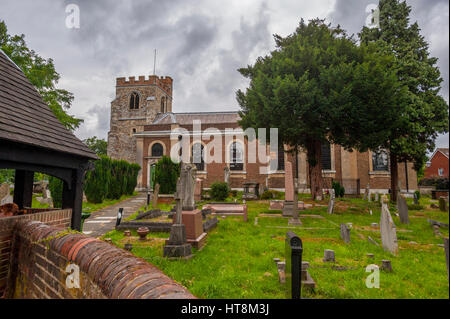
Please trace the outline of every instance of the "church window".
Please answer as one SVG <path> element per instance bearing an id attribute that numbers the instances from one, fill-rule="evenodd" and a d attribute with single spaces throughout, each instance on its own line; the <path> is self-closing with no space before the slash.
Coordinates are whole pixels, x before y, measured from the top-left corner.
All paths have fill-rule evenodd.
<path id="1" fill-rule="evenodd" d="M 380 149 L 381 150 L 373 151 L 372 154 L 372 161 L 373 171 L 389 171 L 388 157 L 388 153 L 384 150 Z"/>
<path id="2" fill-rule="evenodd" d="M 162 157 L 163 155 L 163 146 L 159 143 L 154 143 L 151 149 L 151 156 L 154 157 Z"/>
<path id="3" fill-rule="evenodd" d="M 129 105 L 130 109 L 139 109 L 139 94 L 136 92 L 132 92 L 130 96 Z"/>
<path id="4" fill-rule="evenodd" d="M 328 141 L 321 144 L 321 159 L 322 169 L 325 170 L 331 170 L 331 146 L 329 142 Z"/>
<path id="5" fill-rule="evenodd" d="M 205 170 L 204 155 L 204 147 L 201 143 L 197 143 L 192 146 L 192 152 L 193 162 L 196 166 L 198 171 L 203 171 Z"/>
<path id="6" fill-rule="evenodd" d="M 277 161 L 278 165 L 277 170 L 279 170 L 281 171 L 285 169 L 285 160 L 284 156 L 285 152 L 284 153 L 284 148 L 283 146 L 279 146 L 278 151 L 277 157 L 278 163 Z"/>
<path id="7" fill-rule="evenodd" d="M 241 144 L 237 142 L 233 142 L 230 147 L 230 170 L 243 170 L 243 160 L 244 154 L 243 149 Z"/>

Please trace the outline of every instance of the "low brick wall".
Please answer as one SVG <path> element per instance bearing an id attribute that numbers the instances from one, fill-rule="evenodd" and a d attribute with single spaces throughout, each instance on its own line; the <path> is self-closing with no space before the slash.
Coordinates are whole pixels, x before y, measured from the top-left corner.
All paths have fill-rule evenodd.
<path id="1" fill-rule="evenodd" d="M 30 214 L 18 216 L 6 217 L 0 218 L 0 298 L 5 293 L 10 266 L 10 260 L 13 232 L 16 223 L 21 220 L 28 220 L 44 222 L 55 227 L 66 228 L 70 227 L 72 214 L 72 209 L 43 211 L 40 209 L 30 209 Z"/>
<path id="2" fill-rule="evenodd" d="M 146 299 L 159 298 L 196 298 L 184 288 L 166 276 L 154 266 L 128 252 L 100 240 L 78 233 L 68 233 L 40 222 L 21 220 L 15 226 L 11 259 L 11 266 L 6 293 L 6 298 L 142 298 Z M 66 270 L 68 266 L 74 264 L 79 270 L 79 280 L 80 288 L 69 288 L 65 285 L 69 274 Z"/>

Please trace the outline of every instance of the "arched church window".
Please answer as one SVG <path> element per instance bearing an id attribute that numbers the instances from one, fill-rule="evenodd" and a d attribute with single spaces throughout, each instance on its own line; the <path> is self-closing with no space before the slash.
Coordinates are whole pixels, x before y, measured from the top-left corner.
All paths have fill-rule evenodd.
<path id="1" fill-rule="evenodd" d="M 204 171 L 205 167 L 204 158 L 204 147 L 201 143 L 197 143 L 192 146 L 192 154 L 193 160 L 192 158 L 193 163 L 196 165 L 198 171 Z"/>
<path id="2" fill-rule="evenodd" d="M 281 144 L 278 149 L 278 156 L 277 154 L 278 165 L 277 170 L 279 170 L 281 171 L 285 169 L 285 160 L 284 156 L 285 152 L 284 153 L 284 148 Z"/>
<path id="3" fill-rule="evenodd" d="M 373 171 L 389 171 L 389 159 L 387 151 L 382 149 L 377 150 L 372 152 L 372 157 Z"/>
<path id="4" fill-rule="evenodd" d="M 129 103 L 129 108 L 132 109 L 139 109 L 139 94 L 137 92 L 133 92 L 132 94 L 131 92 Z"/>
<path id="5" fill-rule="evenodd" d="M 243 148 L 241 144 L 237 142 L 233 142 L 230 147 L 230 170 L 243 170 L 243 166 L 244 160 L 243 162 L 244 157 L 244 153 Z"/>
<path id="6" fill-rule="evenodd" d="M 328 141 L 321 144 L 321 157 L 322 169 L 325 170 L 331 170 L 331 146 L 329 142 Z"/>
<path id="7" fill-rule="evenodd" d="M 163 147 L 160 143 L 156 143 L 152 145 L 151 152 L 151 156 L 154 157 L 162 157 L 163 155 Z"/>

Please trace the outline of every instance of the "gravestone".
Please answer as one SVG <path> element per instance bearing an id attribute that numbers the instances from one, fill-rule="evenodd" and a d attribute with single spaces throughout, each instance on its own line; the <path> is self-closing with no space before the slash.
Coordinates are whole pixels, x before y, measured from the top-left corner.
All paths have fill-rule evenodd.
<path id="1" fill-rule="evenodd" d="M 379 194 L 377 191 L 375 194 L 375 202 L 379 202 Z"/>
<path id="2" fill-rule="evenodd" d="M 330 197 L 328 207 L 328 214 L 333 214 L 335 198 L 335 190 L 333 189 L 331 189 L 330 193 Z"/>
<path id="3" fill-rule="evenodd" d="M 382 264 L 381 269 L 387 272 L 391 272 L 393 271 L 391 261 L 389 260 L 382 260 Z"/>
<path id="4" fill-rule="evenodd" d="M 324 256 L 323 261 L 326 262 L 335 262 L 335 254 L 333 250 L 325 249 L 324 252 Z"/>
<path id="5" fill-rule="evenodd" d="M 364 196 L 364 200 L 367 200 L 368 198 L 369 193 L 370 191 L 370 187 L 369 182 L 366 186 Z"/>
<path id="6" fill-rule="evenodd" d="M 194 198 L 195 201 L 201 201 L 202 186 L 203 182 L 202 179 L 197 178 L 195 181 L 195 185 Z"/>
<path id="7" fill-rule="evenodd" d="M 292 164 L 289 160 L 285 164 L 285 197 L 283 211 L 283 216 L 293 216 L 294 204 L 294 182 L 292 168 Z"/>
<path id="8" fill-rule="evenodd" d="M 380 222 L 380 229 L 382 244 L 384 250 L 388 251 L 395 255 L 399 254 L 398 253 L 398 245 L 396 233 L 396 227 L 394 223 L 386 203 L 382 203 L 382 208 Z"/>
<path id="9" fill-rule="evenodd" d="M 158 200 L 160 185 L 157 183 L 154 188 L 153 196 L 152 207 L 155 208 L 156 208 L 158 204 Z"/>
<path id="10" fill-rule="evenodd" d="M 401 223 L 405 224 L 409 224 L 409 220 L 408 209 L 407 203 L 405 197 L 401 195 L 399 195 L 397 199 L 397 207 L 399 215 L 400 221 Z"/>
<path id="11" fill-rule="evenodd" d="M 298 181 L 294 180 L 294 186 L 293 184 L 294 192 L 293 202 L 292 209 L 292 218 L 289 219 L 288 224 L 289 225 L 302 225 L 302 223 L 299 218 L 298 199 L 296 183 Z"/>
<path id="12" fill-rule="evenodd" d="M 181 172 L 180 174 L 182 198 L 182 210 L 191 211 L 195 209 L 195 202 L 194 198 L 195 186 L 195 178 L 196 170 L 195 165 L 188 164 L 181 162 Z"/>
<path id="13" fill-rule="evenodd" d="M 191 244 L 187 243 L 186 232 L 185 226 L 182 222 L 182 201 L 181 176 L 177 182 L 177 189 L 175 195 L 176 205 L 176 209 L 175 222 L 172 224 L 171 229 L 169 240 L 167 240 L 163 249 L 163 256 L 171 258 L 190 258 L 192 255 L 192 249 Z"/>
<path id="14" fill-rule="evenodd" d="M 258 199 L 259 195 L 259 183 L 255 182 L 247 182 L 242 184 L 244 189 L 242 197 L 244 199 L 250 200 L 254 200 Z"/>
<path id="15" fill-rule="evenodd" d="M 286 235 L 285 244 L 286 263 L 285 270 L 285 278 L 287 285 L 287 298 L 297 299 L 301 299 L 301 283 L 302 279 L 301 275 L 302 269 L 302 259 L 303 247 L 301 239 L 293 232 L 289 231 Z"/>
<path id="16" fill-rule="evenodd" d="M 368 197 L 367 198 L 368 202 L 371 202 L 372 198 L 371 199 L 372 195 L 371 197 L 372 194 L 369 189 Z"/>
<path id="17" fill-rule="evenodd" d="M 441 196 L 439 199 L 439 208 L 440 210 L 445 212 L 447 211 L 447 207 L 446 198 Z"/>
<path id="18" fill-rule="evenodd" d="M 340 228 L 341 237 L 345 243 L 350 243 L 350 230 L 345 223 L 341 223 Z"/>
<path id="19" fill-rule="evenodd" d="M 224 182 L 228 184 L 229 184 L 230 174 L 230 170 L 228 166 L 227 165 L 224 169 Z"/>
<path id="20" fill-rule="evenodd" d="M 444 246 L 446 257 L 447 269 L 448 277 L 449 279 L 449 238 L 444 238 Z"/>

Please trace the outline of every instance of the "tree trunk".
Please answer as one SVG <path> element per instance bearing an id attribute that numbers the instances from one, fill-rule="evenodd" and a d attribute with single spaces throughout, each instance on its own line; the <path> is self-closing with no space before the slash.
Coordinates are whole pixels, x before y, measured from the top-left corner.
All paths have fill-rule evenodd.
<path id="1" fill-rule="evenodd" d="M 320 141 L 316 140 L 312 140 L 312 141 L 308 143 L 307 149 L 307 153 L 309 168 L 310 184 L 312 199 L 315 200 L 323 200 L 323 181 L 322 174 L 321 151 L 321 145 Z"/>
<path id="2" fill-rule="evenodd" d="M 391 153 L 389 157 L 390 157 L 390 164 L 391 184 L 391 202 L 396 202 L 397 200 L 398 180 L 398 166 L 397 157 L 393 154 Z"/>

